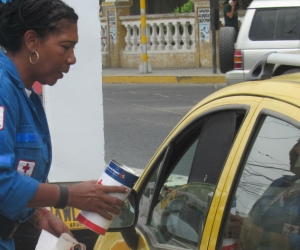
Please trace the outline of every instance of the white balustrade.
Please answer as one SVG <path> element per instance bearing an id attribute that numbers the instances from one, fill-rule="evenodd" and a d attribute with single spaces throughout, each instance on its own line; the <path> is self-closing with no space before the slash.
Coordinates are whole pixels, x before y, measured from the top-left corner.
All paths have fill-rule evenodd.
<path id="1" fill-rule="evenodd" d="M 146 19 L 147 19 L 146 33 L 147 37 L 147 51 L 149 54 L 154 53 L 174 53 L 178 52 L 189 53 L 196 51 L 196 41 L 195 28 L 197 28 L 195 21 L 195 17 L 194 13 L 181 13 L 177 14 L 161 14 L 147 15 Z M 135 16 L 121 16 L 120 20 L 126 31 L 126 36 L 124 37 L 125 45 L 123 52 L 126 54 L 136 54 L 141 53 L 141 44 L 140 27 L 141 21 L 139 15 Z M 105 17 L 101 17 L 101 36 L 102 54 L 108 54 L 108 47 L 109 35 L 107 21 Z M 239 11 L 239 20 L 242 24 L 245 15 L 245 11 Z M 222 27 L 224 24 L 224 19 L 222 11 L 220 11 L 220 23 Z"/>
<path id="2" fill-rule="evenodd" d="M 147 15 L 147 25 L 146 32 L 148 40 L 148 44 L 147 48 L 149 53 L 182 51 L 195 51 L 196 46 L 195 41 L 195 20 L 194 13 L 183 13 L 181 14 L 165 14 Z M 126 35 L 124 39 L 126 44 L 124 50 L 126 52 L 135 52 L 140 53 L 141 49 L 140 24 L 140 16 L 124 16 L 120 17 L 122 24 L 126 30 Z M 101 35 L 102 53 L 108 53 L 108 29 L 105 18 L 101 18 Z M 220 11 L 220 22 L 223 27 L 224 24 L 224 19 Z M 239 15 L 239 20 L 242 24 L 244 16 L 244 11 L 240 17 Z"/>
<path id="3" fill-rule="evenodd" d="M 147 15 L 147 23 L 146 32 L 148 41 L 147 42 L 147 47 L 148 53 L 171 52 L 184 52 L 182 51 L 190 52 L 195 51 L 195 19 L 193 13 L 183 14 L 171 14 L 151 15 Z M 140 16 L 131 16 L 125 17 L 125 16 L 120 18 L 123 26 L 126 28 L 125 46 L 124 53 L 140 53 L 141 49 L 140 26 Z"/>

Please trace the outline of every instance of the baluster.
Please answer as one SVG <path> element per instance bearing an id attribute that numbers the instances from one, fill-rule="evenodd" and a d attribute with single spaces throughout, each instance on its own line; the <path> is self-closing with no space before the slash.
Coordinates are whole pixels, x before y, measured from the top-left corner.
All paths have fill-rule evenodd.
<path id="1" fill-rule="evenodd" d="M 136 42 L 137 40 L 137 51 L 141 51 L 141 26 L 139 25 L 135 25 L 137 30 L 136 34 L 137 32 Z"/>
<path id="2" fill-rule="evenodd" d="M 124 38 L 126 46 L 125 47 L 125 51 L 130 51 L 132 50 L 131 35 L 131 26 L 132 25 L 128 24 L 125 26 L 127 31 L 125 39 Z"/>
<path id="3" fill-rule="evenodd" d="M 158 47 L 158 51 L 162 51 L 165 50 L 165 42 L 166 44 L 165 38 L 165 34 L 164 30 L 166 26 L 165 27 L 164 23 L 160 23 L 159 25 L 158 38 L 157 36 Z"/>
<path id="4" fill-rule="evenodd" d="M 157 51 L 158 49 L 158 27 L 156 23 L 153 23 L 152 28 L 152 33 L 150 39 L 152 44 L 151 49 L 151 51 Z"/>
<path id="5" fill-rule="evenodd" d="M 132 44 L 132 49 L 133 51 L 137 51 L 139 45 L 138 40 L 138 27 L 135 25 L 133 25 L 132 32 L 131 42 Z"/>
<path id="6" fill-rule="evenodd" d="M 172 30 L 173 24 L 170 22 L 168 22 L 167 27 L 166 25 L 167 31 L 165 36 L 166 44 L 166 49 L 170 51 L 171 50 L 173 50 L 173 45 L 174 41 L 173 39 Z"/>
<path id="7" fill-rule="evenodd" d="M 146 32 L 147 46 L 147 50 L 150 51 L 152 46 L 152 42 L 150 38 L 151 36 L 151 32 L 152 34 L 153 30 L 150 24 L 148 23 L 147 22 L 146 28 Z M 152 29 L 152 33 L 151 31 Z"/>
<path id="8" fill-rule="evenodd" d="M 185 50 L 189 50 L 191 47 L 190 43 L 191 41 L 190 35 L 189 33 L 189 29 L 190 23 L 187 21 L 185 21 L 181 23 L 181 27 L 183 27 L 182 42 L 183 40 L 183 47 Z"/>
<path id="9" fill-rule="evenodd" d="M 182 46 L 181 47 L 182 38 L 181 40 L 180 27 L 180 22 L 175 21 L 174 28 L 175 26 L 174 37 L 173 35 L 174 39 L 174 49 L 176 50 L 180 50 Z"/>

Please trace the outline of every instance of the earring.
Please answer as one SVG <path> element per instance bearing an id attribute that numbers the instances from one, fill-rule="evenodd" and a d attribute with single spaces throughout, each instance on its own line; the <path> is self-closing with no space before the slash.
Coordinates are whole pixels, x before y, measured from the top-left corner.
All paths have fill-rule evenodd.
<path id="1" fill-rule="evenodd" d="M 37 51 L 35 51 L 31 53 L 29 57 L 29 60 L 31 64 L 36 64 L 37 63 L 39 59 L 39 55 Z M 32 60 L 32 56 L 35 54 L 37 58 L 36 59 L 35 61 Z"/>

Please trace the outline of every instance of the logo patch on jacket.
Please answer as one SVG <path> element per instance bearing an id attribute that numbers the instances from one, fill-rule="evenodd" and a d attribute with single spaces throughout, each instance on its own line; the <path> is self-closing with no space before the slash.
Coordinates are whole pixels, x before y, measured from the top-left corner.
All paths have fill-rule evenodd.
<path id="1" fill-rule="evenodd" d="M 298 234 L 299 232 L 299 226 L 286 223 L 285 222 L 283 226 L 283 230 L 282 234 L 285 235 Z"/>
<path id="2" fill-rule="evenodd" d="M 23 161 L 25 160 L 20 160 L 18 164 L 17 170 L 19 173 L 30 177 L 32 174 L 36 163 L 35 162 Z"/>
<path id="3" fill-rule="evenodd" d="M 4 127 L 4 112 L 5 110 L 3 106 L 0 106 L 0 129 L 1 131 Z"/>

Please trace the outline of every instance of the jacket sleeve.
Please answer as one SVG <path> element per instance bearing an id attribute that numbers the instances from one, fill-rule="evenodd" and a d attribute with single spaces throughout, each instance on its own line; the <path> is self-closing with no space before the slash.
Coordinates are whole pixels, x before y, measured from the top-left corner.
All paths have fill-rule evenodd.
<path id="1" fill-rule="evenodd" d="M 0 191 L 0 214 L 13 220 L 19 219 L 20 214 L 37 191 L 39 183 L 37 180 L 21 174 L 16 171 L 15 155 L 16 149 L 17 127 L 18 121 L 23 114 L 19 114 L 18 105 L 18 101 L 8 97 L 10 93 L 5 93 L 5 89 L 1 89 L 0 92 Z"/>

